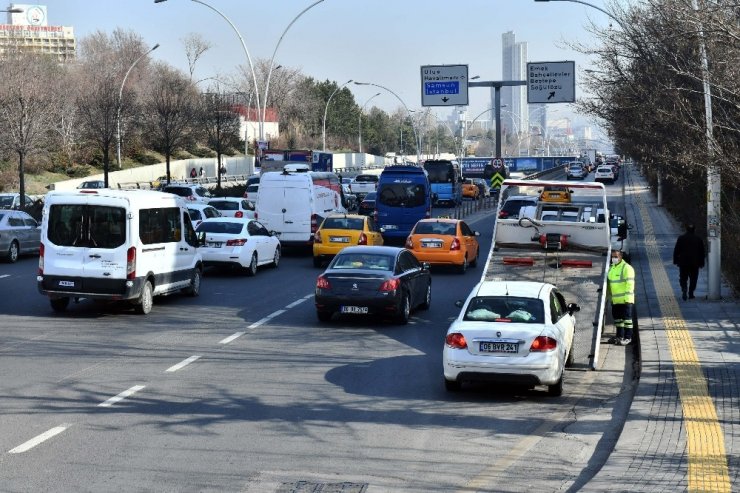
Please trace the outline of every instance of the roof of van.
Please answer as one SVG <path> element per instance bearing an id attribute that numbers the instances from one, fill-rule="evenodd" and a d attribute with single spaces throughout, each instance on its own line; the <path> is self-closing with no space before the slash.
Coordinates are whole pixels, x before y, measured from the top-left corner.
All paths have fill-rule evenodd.
<path id="1" fill-rule="evenodd" d="M 45 197 L 45 203 L 55 202 L 69 198 L 79 198 L 77 199 L 97 197 L 104 198 L 121 199 L 129 201 L 139 201 L 150 202 L 160 200 L 169 200 L 174 199 L 178 202 L 184 205 L 185 201 L 182 198 L 170 193 L 152 190 L 128 189 L 76 189 L 74 190 L 57 190 L 48 192 Z"/>
<path id="2" fill-rule="evenodd" d="M 425 174 L 426 172 L 423 167 L 415 165 L 389 165 L 382 170 L 381 175 L 388 173 L 406 173 L 421 174 Z"/>

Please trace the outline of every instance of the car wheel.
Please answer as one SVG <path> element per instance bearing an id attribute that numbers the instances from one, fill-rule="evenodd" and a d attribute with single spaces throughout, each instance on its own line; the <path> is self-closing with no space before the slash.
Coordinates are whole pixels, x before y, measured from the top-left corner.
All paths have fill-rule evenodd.
<path id="1" fill-rule="evenodd" d="M 18 260 L 19 254 L 19 245 L 17 241 L 13 240 L 10 245 L 7 254 L 7 258 L 10 263 L 14 263 Z"/>
<path id="2" fill-rule="evenodd" d="M 280 246 L 276 247 L 273 259 L 272 266 L 273 268 L 277 268 L 279 264 L 281 255 L 281 251 Z"/>
<path id="3" fill-rule="evenodd" d="M 479 255 L 480 253 L 478 248 L 476 251 L 476 254 L 474 260 L 468 265 L 472 268 L 476 267 L 478 262 Z"/>
<path id="4" fill-rule="evenodd" d="M 468 262 L 467 255 L 464 259 L 463 263 L 458 267 L 458 270 L 460 274 L 465 274 L 469 265 Z"/>
<path id="5" fill-rule="evenodd" d="M 411 311 L 410 300 L 408 292 L 402 295 L 401 305 L 399 306 L 398 321 L 402 324 L 407 324 L 409 320 Z"/>
<path id="6" fill-rule="evenodd" d="M 202 276 L 202 272 L 199 268 L 195 268 L 193 272 L 190 283 L 190 285 L 186 290 L 187 294 L 193 297 L 199 296 Z"/>
<path id="7" fill-rule="evenodd" d="M 65 312 L 70 302 L 70 298 L 66 297 L 62 298 L 54 298 L 50 299 L 50 303 L 53 311 L 58 312 Z"/>
<path id="8" fill-rule="evenodd" d="M 149 314 L 151 312 L 153 303 L 153 291 L 152 286 L 150 281 L 146 281 L 143 287 L 139 298 L 136 303 L 136 308 L 139 313 L 145 315 Z"/>
<path id="9" fill-rule="evenodd" d="M 313 265 L 315 268 L 319 268 L 322 267 L 322 261 L 320 257 L 314 256 L 313 259 Z"/>
<path id="10" fill-rule="evenodd" d="M 247 268 L 247 275 L 250 276 L 255 276 L 257 272 L 257 261 L 258 263 L 257 254 L 256 252 L 252 254 L 251 260 L 249 265 Z"/>
<path id="11" fill-rule="evenodd" d="M 456 380 L 449 380 L 445 379 L 444 381 L 445 385 L 445 389 L 450 392 L 456 392 L 461 390 L 461 382 Z"/>
<path id="12" fill-rule="evenodd" d="M 333 313 L 329 311 L 317 311 L 317 317 L 320 322 L 328 322 L 332 319 Z"/>
<path id="13" fill-rule="evenodd" d="M 548 394 L 551 396 L 561 396 L 563 392 L 563 384 L 565 372 L 563 370 L 559 379 L 556 383 L 552 385 L 548 385 Z"/>
<path id="14" fill-rule="evenodd" d="M 431 304 L 431 284 L 430 282 L 427 286 L 425 294 L 425 298 L 421 305 L 420 306 L 421 309 L 426 310 L 430 308 Z"/>

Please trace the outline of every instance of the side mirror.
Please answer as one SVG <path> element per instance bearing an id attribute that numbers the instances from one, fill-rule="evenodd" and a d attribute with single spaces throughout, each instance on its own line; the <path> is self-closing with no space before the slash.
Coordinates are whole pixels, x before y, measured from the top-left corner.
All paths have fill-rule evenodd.
<path id="1" fill-rule="evenodd" d="M 197 234 L 197 246 L 200 247 L 204 246 L 206 242 L 206 233 L 203 231 L 195 233 Z"/>
<path id="2" fill-rule="evenodd" d="M 480 236 L 480 232 L 476 231 L 472 232 L 474 233 L 474 236 L 478 237 Z"/>
<path id="3" fill-rule="evenodd" d="M 424 271 L 428 271 L 430 270 L 430 266 L 429 262 L 422 262 L 422 270 Z"/>
<path id="4" fill-rule="evenodd" d="M 567 306 L 567 310 L 570 315 L 571 315 L 575 312 L 576 312 L 580 311 L 580 307 L 578 304 L 574 303 L 569 303 Z"/>
<path id="5" fill-rule="evenodd" d="M 454 303 L 456 307 L 461 308 L 463 307 L 464 303 L 464 301 L 462 300 L 458 300 Z"/>

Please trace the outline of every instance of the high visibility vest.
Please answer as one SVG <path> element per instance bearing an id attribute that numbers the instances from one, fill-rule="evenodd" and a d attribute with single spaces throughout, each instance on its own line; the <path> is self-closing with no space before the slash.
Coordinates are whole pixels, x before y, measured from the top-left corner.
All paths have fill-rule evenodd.
<path id="1" fill-rule="evenodd" d="M 623 260 L 618 264 L 612 265 L 608 272 L 607 278 L 612 304 L 634 303 L 635 281 L 634 269 L 626 262 Z"/>

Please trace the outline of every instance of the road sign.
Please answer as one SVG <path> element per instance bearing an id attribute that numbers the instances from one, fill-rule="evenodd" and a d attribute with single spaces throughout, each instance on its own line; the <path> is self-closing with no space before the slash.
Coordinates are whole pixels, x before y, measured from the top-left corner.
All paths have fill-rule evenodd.
<path id="1" fill-rule="evenodd" d="M 504 165 L 504 160 L 500 158 L 494 158 L 492 164 L 493 166 L 497 166 L 499 167 Z"/>
<path id="2" fill-rule="evenodd" d="M 546 103 L 575 102 L 575 61 L 562 61 L 560 62 L 527 62 L 527 100 L 529 104 Z"/>
<path id="3" fill-rule="evenodd" d="M 441 65 L 439 66 L 421 66 L 422 106 L 466 106 L 469 104 L 468 99 L 468 65 Z"/>

